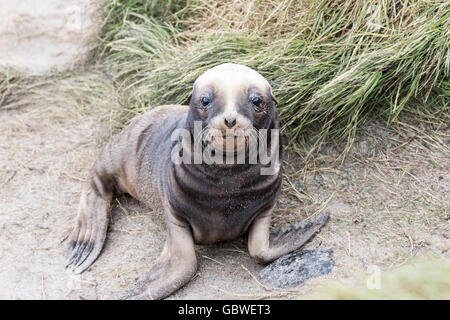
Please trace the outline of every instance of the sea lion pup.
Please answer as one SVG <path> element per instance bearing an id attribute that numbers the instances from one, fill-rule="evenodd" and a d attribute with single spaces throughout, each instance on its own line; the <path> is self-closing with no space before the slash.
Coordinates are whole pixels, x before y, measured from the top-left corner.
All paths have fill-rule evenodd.
<path id="1" fill-rule="evenodd" d="M 99 256 L 105 240 L 109 219 L 110 202 L 114 196 L 126 193 L 152 207 L 159 198 L 165 211 L 167 238 L 161 254 L 144 279 L 145 286 L 140 286 L 129 294 L 128 298 L 143 299 L 160 299 L 166 297 L 187 283 L 196 272 L 197 264 L 194 244 L 209 244 L 232 240 L 248 232 L 248 247 L 250 255 L 259 263 L 266 264 L 300 247 L 317 232 L 329 216 L 325 213 L 319 214 L 313 221 L 301 222 L 281 231 L 270 234 L 269 229 L 271 216 L 280 192 L 282 180 L 281 161 L 276 157 L 270 157 L 270 163 L 262 163 L 258 155 L 256 163 L 190 163 L 172 161 L 174 154 L 190 153 L 187 158 L 195 155 L 192 149 L 179 147 L 199 145 L 194 137 L 195 125 L 200 123 L 205 139 L 199 144 L 210 146 L 211 150 L 219 150 L 221 145 L 227 145 L 223 156 L 238 151 L 235 141 L 222 143 L 217 135 L 210 132 L 219 132 L 222 137 L 235 139 L 244 135 L 245 146 L 239 149 L 249 150 L 249 137 L 254 137 L 260 129 L 275 130 L 279 128 L 278 114 L 270 85 L 259 73 L 245 66 L 228 63 L 209 69 L 195 81 L 190 99 L 189 106 L 173 105 L 160 106 L 136 118 L 107 144 L 93 166 L 89 182 L 83 189 L 75 228 L 71 234 L 66 256 L 66 267 L 70 267 L 78 274 L 87 269 Z M 266 142 L 270 154 L 278 154 L 279 146 L 278 140 L 267 134 Z M 173 139 L 174 131 L 184 129 L 193 140 Z M 269 174 L 261 174 L 263 169 L 273 168 Z"/>

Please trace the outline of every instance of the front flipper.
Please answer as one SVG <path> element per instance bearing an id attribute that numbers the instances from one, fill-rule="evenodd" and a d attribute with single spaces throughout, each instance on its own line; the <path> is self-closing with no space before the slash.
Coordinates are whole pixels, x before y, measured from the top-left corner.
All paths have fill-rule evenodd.
<path id="1" fill-rule="evenodd" d="M 197 263 L 192 234 L 189 225 L 178 221 L 167 221 L 167 230 L 168 234 L 164 248 L 160 256 L 152 267 L 142 281 L 138 282 L 133 290 L 130 291 L 123 299 L 138 300 L 145 300 L 149 299 L 154 300 L 165 298 L 186 284 L 194 275 L 197 269 Z"/>
<path id="2" fill-rule="evenodd" d="M 270 237 L 269 240 L 272 245 L 276 247 L 285 245 L 289 245 L 293 247 L 298 248 L 308 241 L 328 220 L 329 216 L 328 212 L 322 212 L 307 220 L 304 220 L 284 228 L 282 228 L 270 233 Z"/>
<path id="3" fill-rule="evenodd" d="M 271 262 L 284 255 L 298 249 L 303 245 L 325 224 L 329 217 L 328 212 L 323 212 L 308 220 L 302 221 L 286 228 L 281 229 L 271 233 L 269 231 L 272 209 L 273 211 L 273 206 L 267 213 L 255 219 L 249 231 L 248 243 L 249 253 L 254 259 L 263 264 Z"/>
<path id="4" fill-rule="evenodd" d="M 81 273 L 87 269 L 98 257 L 102 249 L 106 236 L 109 220 L 109 215 L 111 196 L 108 194 L 103 197 L 99 195 L 93 190 L 91 186 L 87 186 L 82 193 L 77 221 L 76 225 L 71 234 L 69 239 L 70 241 L 66 251 L 66 259 L 65 264 L 66 268 L 71 268 L 74 273 Z"/>

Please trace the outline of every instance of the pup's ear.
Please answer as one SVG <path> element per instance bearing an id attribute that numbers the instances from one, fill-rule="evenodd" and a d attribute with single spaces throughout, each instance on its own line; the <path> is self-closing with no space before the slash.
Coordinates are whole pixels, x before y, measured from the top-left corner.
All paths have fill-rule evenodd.
<path id="1" fill-rule="evenodd" d="M 278 102 L 273 93 L 272 89 L 271 87 L 270 92 L 271 98 L 275 105 L 276 106 L 278 106 Z"/>
<path id="2" fill-rule="evenodd" d="M 191 92 L 188 97 L 186 101 L 185 100 L 185 105 L 190 105 L 190 103 L 192 96 L 192 92 Z"/>

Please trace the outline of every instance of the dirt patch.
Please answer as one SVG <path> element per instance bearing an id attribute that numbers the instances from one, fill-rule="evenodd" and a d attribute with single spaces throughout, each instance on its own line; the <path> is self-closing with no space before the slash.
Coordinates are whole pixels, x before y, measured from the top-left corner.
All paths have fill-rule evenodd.
<path id="1" fill-rule="evenodd" d="M 424 122 L 409 118 L 400 125 L 388 127 L 384 123 L 373 121 L 363 128 L 356 143 L 343 163 L 335 160 L 342 149 L 342 145 L 329 146 L 319 155 L 307 163 L 298 158 L 292 158 L 287 161 L 287 176 L 292 183 L 285 191 L 292 202 L 284 210 L 292 212 L 296 209 L 304 216 L 310 215 L 324 207 L 331 212 L 330 222 L 318 236 L 322 246 L 334 249 L 337 267 L 331 278 L 352 281 L 355 273 L 367 270 L 369 266 L 376 265 L 383 271 L 406 263 L 415 258 L 433 258 L 438 256 L 449 257 L 450 239 L 450 229 L 448 224 L 450 204 L 448 196 L 450 187 L 449 138 L 449 126 L 434 128 Z M 294 218 L 288 213 L 279 223 L 285 223 Z"/>
<path id="2" fill-rule="evenodd" d="M 142 277 L 159 254 L 164 242 L 164 224 L 160 208 L 146 208 L 127 196 L 115 200 L 106 245 L 98 261 L 84 274 L 76 276 L 66 272 L 63 266 L 66 236 L 75 218 L 82 184 L 96 155 L 111 132 L 116 111 L 120 108 L 118 95 L 108 77 L 94 70 L 77 73 L 55 80 L 23 97 L 30 104 L 19 109 L 0 109 L 0 245 L 0 298 L 27 299 L 107 299 L 120 296 L 138 279 Z M 314 279 L 293 290 L 267 290 L 252 277 L 262 269 L 248 255 L 245 238 L 227 244 L 197 247 L 199 269 L 194 279 L 170 298 L 210 299 L 243 298 L 290 298 L 315 291 L 324 279 L 336 279 L 352 282 L 355 271 L 366 270 L 369 265 L 376 265 L 385 270 L 405 263 L 414 257 L 449 257 L 450 237 L 449 220 L 449 129 L 444 126 L 430 127 L 411 119 L 403 125 L 389 127 L 376 121 L 364 128 L 345 162 L 335 161 L 343 145 L 330 145 L 318 155 L 307 161 L 291 152 L 286 154 L 284 166 L 286 172 L 283 192 L 274 220 L 274 228 L 303 219 L 325 209 L 331 212 L 330 221 L 305 248 L 332 248 L 336 265 L 332 273 L 325 277 Z"/>

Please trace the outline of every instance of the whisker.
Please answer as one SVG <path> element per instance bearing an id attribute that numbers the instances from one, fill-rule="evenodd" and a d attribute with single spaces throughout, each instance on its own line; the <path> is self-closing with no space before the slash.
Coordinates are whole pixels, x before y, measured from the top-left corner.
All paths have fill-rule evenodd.
<path id="1" fill-rule="evenodd" d="M 205 132 L 208 134 L 209 125 L 205 126 L 194 138 L 194 147 L 197 147 L 202 144 L 203 140 L 201 138 Z"/>

